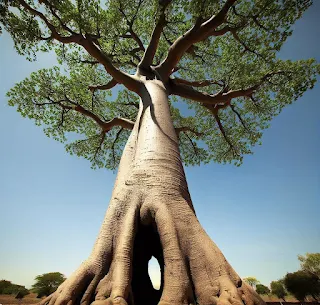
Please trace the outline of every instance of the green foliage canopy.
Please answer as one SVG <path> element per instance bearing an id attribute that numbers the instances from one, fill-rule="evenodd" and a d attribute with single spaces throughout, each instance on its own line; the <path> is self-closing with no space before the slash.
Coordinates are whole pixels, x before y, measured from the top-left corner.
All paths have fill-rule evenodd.
<path id="1" fill-rule="evenodd" d="M 287 290 L 292 294 L 300 301 L 304 301 L 307 296 L 311 296 L 317 299 L 320 297 L 320 282 L 317 276 L 305 271 L 299 269 L 299 271 L 287 274 L 284 279 L 284 283 Z"/>
<path id="2" fill-rule="evenodd" d="M 320 253 L 306 253 L 306 255 L 304 256 L 302 255 L 298 255 L 298 258 L 301 263 L 301 269 L 315 276 L 320 280 Z"/>
<path id="3" fill-rule="evenodd" d="M 36 282 L 32 286 L 33 292 L 34 290 L 37 294 L 38 292 L 38 297 L 47 296 L 54 292 L 65 279 L 64 275 L 59 272 L 50 272 L 52 273 L 47 273 L 40 275 L 36 276 L 35 280 Z"/>
<path id="4" fill-rule="evenodd" d="M 3 290 L 4 292 L 4 290 L 12 285 L 11 281 L 3 280 L 1 280 L 0 283 L 0 294 L 4 294 Z"/>
<path id="5" fill-rule="evenodd" d="M 184 42 L 188 47 L 179 58 L 167 82 L 172 87 L 170 100 L 174 125 L 182 130 L 179 134 L 180 148 L 184 162 L 191 165 L 213 161 L 241 164 L 244 154 L 252 154 L 252 147 L 260 142 L 263 130 L 269 126 L 270 120 L 314 85 L 320 68 L 314 59 L 292 61 L 278 59 L 276 55 L 292 32 L 292 25 L 313 2 L 309 0 L 278 1 L 270 0 L 223 0 L 216 1 L 190 0 L 111 0 L 104 3 L 99 0 L 43 0 L 39 1 L 25 0 L 3 0 L 0 5 L 0 24 L 12 36 L 17 52 L 31 60 L 35 60 L 37 52 L 55 51 L 60 65 L 51 69 L 40 70 L 18 84 L 8 92 L 9 105 L 16 107 L 23 116 L 33 119 L 37 125 L 43 125 L 47 135 L 66 144 L 66 151 L 91 160 L 93 167 L 115 168 L 119 161 L 124 144 L 129 134 L 128 128 L 137 115 L 138 96 L 128 90 L 130 85 L 120 86 L 119 90 L 109 90 L 114 86 L 135 73 L 150 45 L 157 46 L 149 67 L 151 71 L 170 66 L 170 59 L 177 41 L 192 28 L 196 30 L 207 29 L 211 21 L 216 25 L 201 38 L 194 39 L 194 43 Z M 155 37 L 156 30 L 161 30 L 157 43 L 150 43 L 150 38 Z M 214 100 L 222 98 L 222 103 L 203 103 L 200 99 Z M 186 112 L 179 102 L 185 102 L 190 109 Z M 120 122 L 113 119 L 125 119 Z"/>
<path id="6" fill-rule="evenodd" d="M 243 279 L 243 280 L 251 286 L 254 287 L 258 284 L 261 283 L 254 277 L 247 277 Z"/>
<path id="7" fill-rule="evenodd" d="M 270 285 L 271 291 L 271 293 L 277 296 L 277 297 L 282 299 L 285 300 L 285 295 L 286 297 L 287 293 L 284 287 L 282 279 L 277 281 L 272 281 Z"/>
<path id="8" fill-rule="evenodd" d="M 17 295 L 18 293 L 23 297 L 28 294 L 29 294 L 29 290 L 25 288 L 25 286 L 14 284 L 10 281 L 4 280 L 0 280 L 0 294 L 13 294 Z"/>
<path id="9" fill-rule="evenodd" d="M 270 289 L 266 286 L 262 284 L 257 284 L 256 287 L 256 292 L 261 295 L 266 295 L 270 293 Z"/>
<path id="10" fill-rule="evenodd" d="M 19 290 L 16 295 L 15 298 L 20 300 L 24 298 L 25 296 L 29 294 L 29 291 L 28 290 L 24 288 L 24 289 Z"/>

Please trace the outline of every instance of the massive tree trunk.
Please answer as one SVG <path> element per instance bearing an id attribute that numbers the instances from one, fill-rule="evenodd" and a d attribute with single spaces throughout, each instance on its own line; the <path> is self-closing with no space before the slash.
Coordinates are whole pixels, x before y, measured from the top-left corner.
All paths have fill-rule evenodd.
<path id="1" fill-rule="evenodd" d="M 191 200 L 179 151 L 177 136 L 171 119 L 168 101 L 168 90 L 160 80 L 144 80 L 144 86 L 141 95 L 140 108 L 137 120 L 124 150 L 110 203 L 98 237 L 91 255 L 70 278 L 65 281 L 54 294 L 48 297 L 43 303 L 58 304 L 91 304 L 94 300 L 94 305 L 121 304 L 141 305 L 170 304 L 176 305 L 185 304 L 259 304 L 264 303 L 253 290 L 243 282 L 226 260 L 223 255 L 202 228 L 196 216 Z M 161 286 L 159 291 L 154 289 L 148 274 L 148 262 L 153 255 L 158 260 L 161 270 Z"/>

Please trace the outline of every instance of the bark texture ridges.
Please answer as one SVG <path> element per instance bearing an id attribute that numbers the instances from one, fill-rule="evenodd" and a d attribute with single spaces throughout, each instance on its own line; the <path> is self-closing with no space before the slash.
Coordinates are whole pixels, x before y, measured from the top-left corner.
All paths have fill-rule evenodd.
<path id="1" fill-rule="evenodd" d="M 177 136 L 172 121 L 168 101 L 168 90 L 160 80 L 145 80 L 141 97 L 139 114 L 134 127 L 124 150 L 111 200 L 92 253 L 73 275 L 69 278 L 50 296 L 41 302 L 58 305 L 90 304 L 97 305 L 119 304 L 124 305 L 165 305 L 169 304 L 180 305 L 194 304 L 207 305 L 215 304 L 222 305 L 243 305 L 265 304 L 253 290 L 243 282 L 226 260 L 221 252 L 205 232 L 196 217 L 190 196 L 179 151 Z M 161 290 L 154 289 L 148 273 L 148 263 L 153 255 L 158 260 L 161 271 Z"/>

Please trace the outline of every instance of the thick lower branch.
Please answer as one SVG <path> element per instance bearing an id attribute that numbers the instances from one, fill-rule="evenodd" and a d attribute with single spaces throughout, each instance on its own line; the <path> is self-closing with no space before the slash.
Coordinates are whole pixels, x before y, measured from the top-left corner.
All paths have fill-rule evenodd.
<path id="1" fill-rule="evenodd" d="M 18 0 L 21 6 L 33 15 L 38 17 L 43 20 L 46 25 L 51 32 L 51 37 L 64 44 L 75 43 L 81 46 L 94 58 L 104 66 L 106 70 L 117 82 L 122 84 L 132 91 L 139 93 L 141 88 L 141 83 L 134 77 L 116 68 L 106 54 L 98 47 L 96 38 L 93 38 L 93 35 L 88 34 L 84 35 L 80 34 L 73 34 L 69 36 L 63 36 L 58 32 L 56 28 L 47 18 L 43 13 L 31 7 L 26 1 L 22 0 Z"/>
<path id="2" fill-rule="evenodd" d="M 99 116 L 80 105 L 76 103 L 71 100 L 66 96 L 64 100 L 54 101 L 49 97 L 46 98 L 50 101 L 49 102 L 39 103 L 34 102 L 34 106 L 56 105 L 60 107 L 61 107 L 62 111 L 67 110 L 73 110 L 95 121 L 97 125 L 101 128 L 103 132 L 107 132 L 111 130 L 113 126 L 120 126 L 123 128 L 127 129 L 132 130 L 134 126 L 134 122 L 128 119 L 117 117 L 119 118 L 114 118 L 106 122 L 102 120 Z M 64 104 L 63 102 L 66 102 L 70 104 L 68 105 Z"/>
<path id="3" fill-rule="evenodd" d="M 104 123 L 103 125 L 103 129 L 104 131 L 108 131 L 111 130 L 112 127 L 116 126 L 120 126 L 123 128 L 127 129 L 132 130 L 134 126 L 134 122 L 128 119 L 122 118 L 113 118 L 113 119 L 109 121 Z"/>
<path id="4" fill-rule="evenodd" d="M 172 0 L 165 0 L 167 1 L 162 1 L 161 13 L 158 21 L 152 33 L 152 35 L 150 41 L 141 61 L 139 64 L 140 67 L 145 68 L 151 66 L 152 64 L 153 59 L 156 53 L 161 35 L 163 31 L 163 29 L 166 23 L 165 16 L 165 11 L 166 7 L 170 4 Z"/>
<path id="5" fill-rule="evenodd" d="M 224 82 L 212 80 L 191 81 L 189 81 L 184 79 L 178 78 L 174 78 L 174 82 L 177 84 L 182 84 L 187 85 L 193 87 L 204 87 L 212 85 L 217 85 L 221 87 L 224 87 Z"/>
<path id="6" fill-rule="evenodd" d="M 171 79 L 171 94 L 177 95 L 192 100 L 199 102 L 205 105 L 217 105 L 224 107 L 229 105 L 231 100 L 234 98 L 243 97 L 249 97 L 260 88 L 271 77 L 275 75 L 285 75 L 291 73 L 290 71 L 281 71 L 270 72 L 265 75 L 255 84 L 250 87 L 244 89 L 230 90 L 225 92 L 226 88 L 222 87 L 222 89 L 217 93 L 212 95 L 207 93 L 198 91 L 192 88 L 193 83 L 185 80 L 179 79 Z M 195 82 L 195 85 L 201 86 L 201 82 L 199 83 Z M 204 85 L 208 84 L 204 82 Z"/>
<path id="7" fill-rule="evenodd" d="M 136 78 L 126 73 L 121 71 L 114 66 L 110 60 L 103 52 L 100 48 L 91 41 L 87 39 L 85 39 L 81 44 L 91 56 L 99 61 L 105 68 L 108 73 L 113 77 L 115 81 L 122 84 L 128 88 L 130 90 L 139 94 L 140 92 L 141 86 L 141 82 Z"/>
<path id="8" fill-rule="evenodd" d="M 198 91 L 187 85 L 178 83 L 174 80 L 172 80 L 170 89 L 171 89 L 170 93 L 176 95 L 189 99 L 205 104 L 215 105 L 217 104 L 226 102 L 227 100 L 223 94 L 219 92 L 219 93 L 212 95 Z"/>

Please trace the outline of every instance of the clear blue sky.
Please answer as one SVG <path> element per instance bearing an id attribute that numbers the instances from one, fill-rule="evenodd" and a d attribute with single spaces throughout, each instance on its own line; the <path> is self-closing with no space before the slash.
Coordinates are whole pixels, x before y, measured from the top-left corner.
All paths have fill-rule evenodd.
<path id="1" fill-rule="evenodd" d="M 308 92 L 294 104 L 289 106 L 272 122 L 271 127 L 264 133 L 262 146 L 255 148 L 255 155 L 245 157 L 244 164 L 239 168 L 229 165 L 213 164 L 186 169 L 189 186 L 198 217 L 207 232 L 218 245 L 234 268 L 242 277 L 255 276 L 265 285 L 299 268 L 297 255 L 309 252 L 320 252 L 320 164 L 319 159 L 320 139 L 319 135 L 320 127 L 320 83 L 313 90 Z M 12 108 L 8 106 L 5 94 L 15 83 L 26 77 L 33 71 L 56 64 L 53 54 L 39 54 L 37 62 L 31 63 L 16 54 L 9 36 L 5 34 L 0 37 L 0 98 L 0 131 L 1 135 L 0 164 L 0 278 L 30 287 L 35 276 L 43 273 L 57 271 L 70 275 L 90 253 L 108 204 L 116 174 L 106 170 L 91 170 L 89 162 L 67 154 L 62 144 L 46 137 L 40 128 L 31 121 L 23 118 Z M 295 26 L 294 34 L 289 39 L 280 54 L 281 58 L 300 59 L 314 57 L 320 60 L 320 22 L 318 18 L 320 11 L 320 0 L 315 3 Z"/>

